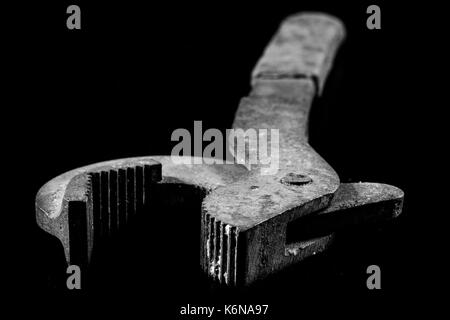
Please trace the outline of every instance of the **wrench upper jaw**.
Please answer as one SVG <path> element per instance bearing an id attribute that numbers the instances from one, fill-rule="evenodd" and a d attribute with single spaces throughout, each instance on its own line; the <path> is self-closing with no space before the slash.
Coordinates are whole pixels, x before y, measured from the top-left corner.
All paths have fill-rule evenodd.
<path id="1" fill-rule="evenodd" d="M 404 193 L 396 187 L 384 184 L 372 183 L 341 183 L 335 193 L 325 194 L 303 203 L 299 200 L 293 208 L 274 208 L 264 189 L 257 195 L 249 195 L 259 189 L 249 188 L 250 192 L 243 190 L 244 186 L 251 186 L 255 181 L 251 179 L 247 184 L 241 182 L 240 186 L 230 186 L 220 187 L 207 195 L 203 203 L 202 222 L 202 268 L 212 279 L 230 285 L 248 285 L 292 264 L 325 250 L 332 243 L 336 231 L 361 224 L 383 222 L 397 217 L 402 211 Z M 258 223 L 245 215 L 259 210 L 273 216 Z M 234 194 L 236 202 L 243 201 L 238 205 L 232 206 L 225 194 L 228 187 L 234 190 L 241 188 L 240 195 Z M 273 194 L 280 194 L 281 190 L 275 190 Z M 283 202 L 278 198 L 276 203 Z"/>
<path id="2" fill-rule="evenodd" d="M 127 218 L 140 209 L 145 210 L 161 199 L 154 199 L 155 190 L 160 189 L 165 185 L 182 186 L 177 189 L 177 194 L 165 195 L 167 205 L 172 200 L 184 198 L 183 187 L 190 189 L 194 188 L 203 196 L 217 187 L 230 183 L 249 173 L 243 165 L 228 164 L 220 165 L 197 164 L 199 159 L 191 157 L 150 156 L 115 160 L 98 163 L 75 169 L 54 178 L 41 187 L 36 196 L 35 203 L 37 224 L 45 231 L 57 237 L 62 243 L 67 263 L 82 265 L 89 264 L 93 248 L 97 240 L 115 232 L 127 223 Z"/>
<path id="3" fill-rule="evenodd" d="M 202 209 L 202 267 L 212 278 L 229 285 L 235 285 L 248 284 L 291 263 L 302 259 L 304 255 L 290 256 L 285 256 L 286 228 L 290 222 L 300 217 L 322 209 L 328 206 L 339 183 L 337 179 L 334 185 L 327 184 L 321 185 L 314 177 L 312 182 L 304 185 L 285 185 L 282 180 L 283 172 L 276 176 L 255 176 L 215 189 L 204 198 Z M 316 242 L 307 250 L 321 251 L 328 242 L 325 238 L 323 242 Z"/>

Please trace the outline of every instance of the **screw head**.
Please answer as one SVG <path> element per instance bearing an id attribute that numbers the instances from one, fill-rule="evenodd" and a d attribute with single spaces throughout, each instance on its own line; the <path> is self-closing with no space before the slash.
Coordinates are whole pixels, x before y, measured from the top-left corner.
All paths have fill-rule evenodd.
<path id="1" fill-rule="evenodd" d="M 313 181 L 312 180 L 312 179 L 306 175 L 293 173 L 289 173 L 280 180 L 280 182 L 286 185 L 291 185 L 298 186 L 307 184 Z"/>

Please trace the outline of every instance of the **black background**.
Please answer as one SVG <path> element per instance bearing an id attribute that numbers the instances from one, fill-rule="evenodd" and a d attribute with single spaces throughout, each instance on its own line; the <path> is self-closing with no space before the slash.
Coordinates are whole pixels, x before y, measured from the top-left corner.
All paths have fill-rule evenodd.
<path id="1" fill-rule="evenodd" d="M 418 170 L 423 152 L 430 148 L 423 134 L 427 121 L 422 111 L 429 105 L 424 98 L 420 61 L 428 59 L 421 55 L 421 39 L 427 38 L 427 31 L 416 26 L 418 13 L 423 17 L 437 8 L 423 6 L 413 12 L 410 6 L 390 4 L 378 1 L 341 4 L 308 1 L 302 2 L 259 4 L 164 4 L 96 3 L 84 1 L 62 2 L 56 4 L 36 4 L 21 10 L 21 17 L 10 25 L 21 36 L 11 37 L 18 54 L 10 62 L 14 70 L 10 82 L 16 89 L 7 120 L 15 125 L 14 137 L 7 142 L 15 157 L 9 165 L 17 183 L 9 188 L 21 194 L 15 202 L 14 213 L 19 218 L 22 235 L 13 234 L 11 241 L 22 246 L 14 252 L 12 266 L 20 272 L 12 277 L 19 292 L 45 293 L 45 297 L 56 295 L 79 301 L 85 296 L 96 303 L 107 301 L 105 308 L 113 309 L 133 303 L 132 311 L 146 308 L 167 314 L 164 318 L 175 318 L 181 304 L 216 305 L 224 302 L 269 304 L 272 318 L 300 313 L 345 310 L 387 310 L 396 304 L 400 311 L 420 306 L 415 301 L 429 292 L 426 286 L 442 273 L 426 243 L 437 241 L 426 234 L 432 211 L 423 201 L 426 172 Z M 342 182 L 370 181 L 392 184 L 406 191 L 404 212 L 397 220 L 386 225 L 350 231 L 340 236 L 336 245 L 330 251 L 244 290 L 224 291 L 208 287 L 196 266 L 192 234 L 179 227 L 167 228 L 176 215 L 185 224 L 195 210 L 188 207 L 168 212 L 162 211 L 137 230 L 143 233 L 151 231 L 147 242 L 136 244 L 119 267 L 113 267 L 90 294 L 48 288 L 49 279 L 64 271 L 62 246 L 36 226 L 34 215 L 34 195 L 45 182 L 66 171 L 98 161 L 135 156 L 169 154 L 174 144 L 170 140 L 171 132 L 177 128 L 193 129 L 193 120 L 203 120 L 203 128 L 229 129 L 240 98 L 248 94 L 251 70 L 284 17 L 305 10 L 327 12 L 340 18 L 346 25 L 347 38 L 340 50 L 322 96 L 315 102 L 311 116 L 310 143 L 338 173 Z M 366 267 L 372 264 L 380 265 L 382 275 L 382 291 L 369 291 L 366 286 Z M 382 30 L 366 29 L 366 7 L 371 4 L 379 4 L 382 14 Z M 78 4 L 81 8 L 82 30 L 66 29 L 66 9 L 69 4 Z"/>

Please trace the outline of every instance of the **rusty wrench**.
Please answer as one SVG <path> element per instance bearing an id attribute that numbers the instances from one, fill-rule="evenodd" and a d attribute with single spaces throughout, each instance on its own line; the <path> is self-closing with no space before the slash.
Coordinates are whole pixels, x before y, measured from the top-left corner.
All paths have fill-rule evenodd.
<path id="1" fill-rule="evenodd" d="M 283 22 L 278 32 L 266 49 L 253 72 L 251 94 L 240 102 L 233 125 L 244 130 L 251 128 L 279 130 L 279 170 L 274 174 L 262 175 L 263 165 L 258 165 L 250 170 L 239 164 L 183 164 L 169 156 L 154 156 L 116 160 L 94 164 L 67 172 L 47 182 L 36 195 L 36 215 L 39 226 L 60 239 L 64 247 L 67 264 L 88 265 L 99 243 L 118 231 L 138 212 L 146 212 L 151 208 L 153 191 L 162 185 L 173 184 L 196 189 L 203 198 L 201 217 L 201 267 L 211 278 L 228 285 L 247 284 L 323 250 L 330 244 L 335 230 L 348 224 L 392 218 L 401 213 L 404 192 L 393 186 L 371 183 L 340 184 L 338 175 L 314 150 L 308 143 L 307 130 L 309 109 L 315 96 L 321 92 L 335 53 L 345 33 L 342 23 L 335 18 L 321 14 L 305 13 L 290 17 Z M 287 243 L 286 234 L 288 225 L 295 222 L 303 226 L 303 232 L 312 234 L 309 239 Z M 318 236 L 313 231 L 329 229 L 329 234 Z M 298 220 L 306 215 L 309 220 Z"/>

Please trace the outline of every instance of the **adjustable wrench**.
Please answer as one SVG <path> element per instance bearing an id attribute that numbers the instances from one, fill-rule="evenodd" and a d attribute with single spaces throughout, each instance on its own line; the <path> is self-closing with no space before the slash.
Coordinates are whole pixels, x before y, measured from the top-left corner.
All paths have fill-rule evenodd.
<path id="1" fill-rule="evenodd" d="M 309 112 L 314 97 L 321 93 L 335 53 L 345 34 L 343 24 L 334 17 L 316 13 L 302 13 L 286 19 L 258 62 L 252 74 L 252 89 L 248 97 L 241 99 L 232 128 L 249 129 L 279 129 L 278 172 L 264 175 L 264 165 L 253 166 L 250 170 L 239 164 L 207 164 L 199 159 L 165 156 L 153 156 L 114 160 L 90 165 L 67 172 L 47 182 L 38 192 L 36 198 L 36 216 L 39 227 L 60 239 L 63 245 L 67 263 L 88 266 L 97 250 L 113 235 L 119 232 L 137 214 L 146 214 L 156 200 L 154 191 L 165 185 L 178 185 L 181 193 L 172 197 L 183 197 L 185 188 L 196 190 L 203 199 L 200 217 L 201 225 L 200 262 L 202 268 L 213 280 L 229 286 L 247 285 L 285 267 L 326 249 L 333 239 L 334 231 L 348 225 L 394 218 L 401 213 L 404 195 L 400 189 L 388 185 L 372 183 L 340 183 L 338 175 L 315 151 L 308 143 L 307 129 Z M 287 231 L 293 225 L 297 226 L 302 240 L 289 241 Z"/>

